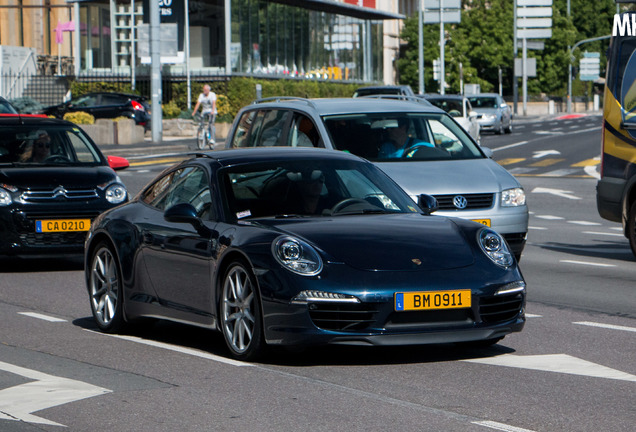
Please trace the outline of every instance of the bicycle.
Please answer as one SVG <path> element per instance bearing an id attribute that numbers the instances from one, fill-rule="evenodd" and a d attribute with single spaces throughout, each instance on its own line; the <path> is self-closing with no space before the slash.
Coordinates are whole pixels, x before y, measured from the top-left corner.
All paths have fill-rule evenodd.
<path id="1" fill-rule="evenodd" d="M 214 126 L 211 122 L 211 114 L 209 113 L 202 114 L 204 115 L 198 114 L 195 115 L 195 119 L 199 122 L 197 133 L 197 145 L 198 149 L 204 149 L 207 145 L 211 149 L 213 149 L 214 141 L 211 141 L 211 130 Z"/>

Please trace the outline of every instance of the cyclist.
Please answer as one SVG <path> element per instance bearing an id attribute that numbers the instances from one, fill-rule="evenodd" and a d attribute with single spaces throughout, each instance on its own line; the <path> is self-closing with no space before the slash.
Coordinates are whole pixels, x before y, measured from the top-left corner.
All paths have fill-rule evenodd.
<path id="1" fill-rule="evenodd" d="M 201 106 L 202 122 L 207 121 L 209 136 L 209 145 L 211 146 L 215 144 L 215 119 L 217 112 L 216 103 L 217 97 L 215 93 L 211 91 L 211 87 L 207 84 L 203 86 L 203 91 L 199 96 L 196 104 L 191 115 L 194 117 L 200 105 Z"/>

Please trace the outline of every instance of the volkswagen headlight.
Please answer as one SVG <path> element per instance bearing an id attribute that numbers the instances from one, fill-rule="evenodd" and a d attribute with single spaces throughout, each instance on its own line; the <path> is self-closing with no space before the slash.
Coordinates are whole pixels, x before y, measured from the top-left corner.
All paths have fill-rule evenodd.
<path id="1" fill-rule="evenodd" d="M 525 205 L 526 201 L 526 196 L 524 190 L 521 188 L 515 188 L 502 191 L 501 202 L 502 207 L 515 207 Z"/>
<path id="2" fill-rule="evenodd" d="M 323 266 L 322 261 L 317 251 L 309 244 L 297 238 L 287 236 L 283 236 L 276 239 L 272 244 L 272 252 L 277 262 L 294 273 L 304 276 L 313 276 L 320 273 Z"/>
<path id="3" fill-rule="evenodd" d="M 106 189 L 105 194 L 107 201 L 113 204 L 119 204 L 125 201 L 127 197 L 127 192 L 125 186 L 121 184 L 116 183 L 111 185 Z"/>
<path id="4" fill-rule="evenodd" d="M 502 236 L 490 229 L 481 229 L 478 234 L 478 242 L 483 252 L 497 265 L 504 268 L 510 267 L 514 262 L 514 258 Z"/>

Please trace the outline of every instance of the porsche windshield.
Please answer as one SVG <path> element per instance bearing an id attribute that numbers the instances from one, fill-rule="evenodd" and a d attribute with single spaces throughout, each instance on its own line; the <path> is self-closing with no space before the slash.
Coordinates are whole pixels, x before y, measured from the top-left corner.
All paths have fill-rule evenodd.
<path id="1" fill-rule="evenodd" d="M 22 125 L 3 127 L 0 131 L 0 165 L 10 164 L 16 166 L 46 165 L 63 166 L 76 166 L 101 163 L 100 156 L 94 147 L 87 139 L 84 133 L 77 127 L 45 125 L 46 127 L 37 128 Z"/>
<path id="2" fill-rule="evenodd" d="M 329 216 L 351 214 L 367 214 L 416 212 L 420 211 L 410 197 L 392 182 L 378 169 L 368 164 L 346 161 L 317 161 L 311 160 L 300 162 L 296 160 L 288 162 L 261 163 L 227 169 L 222 179 L 226 186 L 227 200 L 230 214 L 239 219 L 265 217 Z"/>
<path id="3" fill-rule="evenodd" d="M 346 151 L 376 162 L 401 162 L 431 160 L 477 159 L 485 157 L 474 142 L 468 136 L 464 130 L 448 116 L 444 114 L 428 113 L 362 113 L 356 114 L 325 116 L 324 121 L 336 149 Z"/>

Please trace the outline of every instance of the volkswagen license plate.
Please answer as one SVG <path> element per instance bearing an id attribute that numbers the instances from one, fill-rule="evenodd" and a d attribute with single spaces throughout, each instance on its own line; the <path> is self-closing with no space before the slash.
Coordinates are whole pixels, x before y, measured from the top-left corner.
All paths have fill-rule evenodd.
<path id="1" fill-rule="evenodd" d="M 441 291 L 419 292 L 395 293 L 395 311 L 414 311 L 444 309 L 452 309 L 467 308 L 471 307 L 471 290 L 456 290 L 452 291 Z"/>

